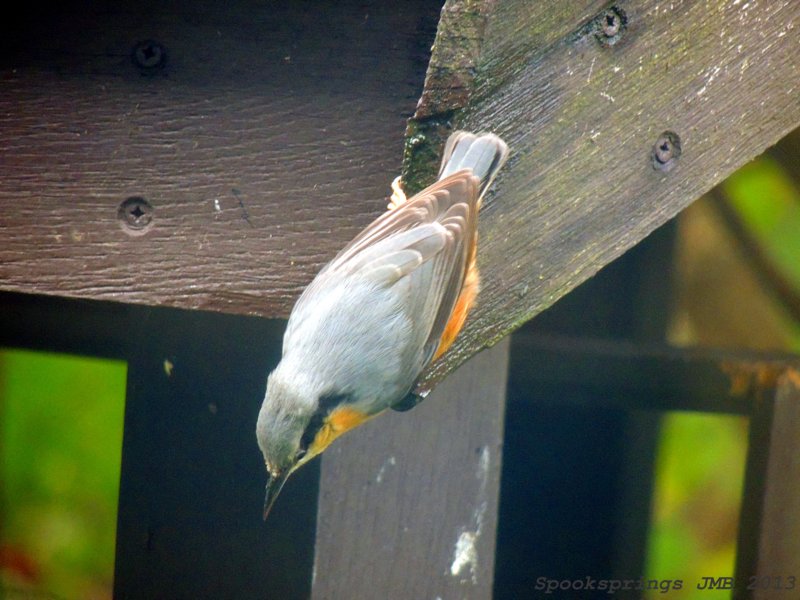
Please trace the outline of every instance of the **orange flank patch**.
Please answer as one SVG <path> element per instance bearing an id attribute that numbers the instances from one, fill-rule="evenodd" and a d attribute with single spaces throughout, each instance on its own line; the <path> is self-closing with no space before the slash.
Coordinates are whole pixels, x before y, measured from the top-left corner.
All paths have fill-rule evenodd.
<path id="1" fill-rule="evenodd" d="M 475 253 L 473 249 L 472 255 L 472 259 L 464 281 L 462 289 L 449 320 L 445 327 L 442 337 L 432 360 L 435 360 L 447 351 L 454 341 L 460 332 L 473 305 L 478 294 L 480 281 L 479 274 L 475 260 Z"/>
<path id="2" fill-rule="evenodd" d="M 343 433 L 361 424 L 369 419 L 369 415 L 361 411 L 351 407 L 346 406 L 342 406 L 333 410 L 326 420 L 333 430 L 338 434 Z"/>
<path id="3" fill-rule="evenodd" d="M 326 419 L 324 424 L 317 434 L 312 443 L 307 454 L 309 457 L 314 456 L 322 452 L 337 438 L 344 433 L 354 428 L 368 420 L 373 416 L 351 407 L 346 406 L 342 406 L 333 410 Z"/>

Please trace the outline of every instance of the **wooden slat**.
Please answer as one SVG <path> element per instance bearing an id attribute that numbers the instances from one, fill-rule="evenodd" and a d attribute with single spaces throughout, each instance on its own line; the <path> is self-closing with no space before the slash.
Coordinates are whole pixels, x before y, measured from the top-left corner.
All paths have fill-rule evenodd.
<path id="1" fill-rule="evenodd" d="M 547 307 L 670 218 L 689 203 L 800 124 L 797 82 L 800 78 L 800 45 L 795 34 L 800 21 L 800 3 L 790 0 L 757 3 L 636 0 L 615 3 L 628 24 L 612 47 L 598 42 L 596 22 L 604 16 L 608 3 L 593 1 L 558 3 L 501 0 L 474 4 L 490 7 L 471 95 L 463 111 L 455 101 L 419 115 L 426 137 L 421 140 L 413 123 L 410 132 L 418 135 L 413 146 L 427 161 L 425 139 L 436 143 L 436 130 L 453 122 L 462 127 L 493 130 L 508 140 L 513 153 L 481 215 L 479 260 L 483 281 L 479 305 L 456 344 L 422 382 L 421 389 L 428 388 L 481 347 L 493 343 Z M 653 168 L 653 146 L 665 130 L 679 135 L 683 152 L 669 172 Z M 439 31 L 433 61 L 441 45 L 458 42 L 458 20 L 450 32 Z M 452 0 L 446 7 L 462 6 L 471 17 L 474 3 Z"/>
<path id="2" fill-rule="evenodd" d="M 255 438 L 255 421 L 264 391 L 266 373 L 278 362 L 284 322 L 178 310 L 137 308 L 132 351 L 129 355 L 113 597 L 120 599 L 173 598 L 211 599 L 307 598 L 311 588 L 319 467 L 315 464 L 297 475 L 266 523 L 261 520 L 263 497 L 267 474 Z"/>
<path id="3" fill-rule="evenodd" d="M 339 439 L 323 456 L 313 598 L 407 599 L 426 598 L 491 598 L 493 580 L 504 405 L 509 346 L 507 341 L 473 359 L 420 405 L 407 413 L 385 415 L 364 426 L 358 433 Z"/>
<path id="4" fill-rule="evenodd" d="M 513 338 L 514 351 L 529 357 L 529 368 L 515 376 L 530 387 L 551 389 L 565 385 L 580 385 L 595 390 L 606 390 L 603 406 L 637 410 L 684 410 L 749 415 L 755 410 L 752 391 L 760 386 L 772 384 L 787 367 L 800 366 L 800 358 L 789 355 L 739 352 L 707 349 L 678 349 L 656 344 L 639 344 L 623 341 L 583 339 L 545 334 L 527 334 Z M 580 398 L 558 395 L 558 402 L 567 404 L 579 402 Z"/>
<path id="5" fill-rule="evenodd" d="M 797 596 L 800 573 L 800 370 L 788 369 L 779 377 L 776 388 L 761 391 L 758 408 L 751 422 L 750 445 L 737 555 L 737 586 L 733 598 L 762 600 Z"/>
<path id="6" fill-rule="evenodd" d="M 108 358 L 124 359 L 130 354 L 135 335 L 131 328 L 136 322 L 135 307 L 116 303 L 91 301 L 0 292 L 0 345 L 17 348 L 26 348 L 48 352 L 60 352 Z"/>
<path id="7" fill-rule="evenodd" d="M 432 0 L 416 0 L 396 6 L 381 2 L 266 3 L 247 0 L 233 3 L 182 1 L 158 11 L 149 3 L 116 4 L 67 2 L 47 14 L 36 4 L 3 36 L 0 81 L 0 288 L 6 290 L 286 317 L 294 300 L 319 267 L 376 215 L 384 210 L 391 180 L 399 173 L 405 119 L 412 113 L 422 81 L 440 4 Z M 144 236 L 127 235 L 117 218 L 118 205 L 130 196 L 144 196 L 154 207 L 154 223 Z M 152 38 L 164 46 L 167 57 L 165 68 L 142 74 L 129 56 L 135 43 Z"/>
<path id="8" fill-rule="evenodd" d="M 800 371 L 789 370 L 780 378 L 776 391 L 772 434 L 768 450 L 769 458 L 759 541 L 759 549 L 756 575 L 761 578 L 754 599 L 766 600 L 780 594 L 775 590 L 798 590 L 800 571 Z M 764 576 L 771 579 L 770 585 L 764 585 Z"/>

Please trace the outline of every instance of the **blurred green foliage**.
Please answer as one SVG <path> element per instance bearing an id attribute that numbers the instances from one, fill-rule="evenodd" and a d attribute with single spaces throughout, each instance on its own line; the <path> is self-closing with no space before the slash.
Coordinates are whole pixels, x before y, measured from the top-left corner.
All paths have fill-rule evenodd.
<path id="1" fill-rule="evenodd" d="M 747 419 L 743 417 L 711 415 L 699 413 L 670 413 L 664 417 L 656 467 L 656 488 L 646 570 L 648 579 L 683 579 L 683 589 L 670 591 L 670 598 L 685 600 L 691 598 L 717 599 L 730 598 L 730 591 L 697 590 L 695 586 L 701 583 L 703 577 L 724 577 L 733 575 L 738 516 L 743 483 L 747 433 Z M 658 597 L 659 593 L 650 593 L 650 598 Z"/>
<path id="2" fill-rule="evenodd" d="M 656 480 L 646 573 L 648 579 L 683 579 L 683 590 L 669 592 L 669 598 L 684 600 L 706 600 L 731 598 L 731 590 L 696 590 L 703 577 L 731 577 L 734 573 L 736 543 L 747 447 L 747 418 L 689 413 L 671 413 L 664 416 L 656 468 Z M 758 245 L 755 249 L 796 293 L 800 296 L 800 191 L 789 173 L 775 160 L 765 155 L 742 168 L 721 185 L 722 198 L 731 207 L 747 234 Z M 728 301 L 765 304 L 785 330 L 786 336 L 774 341 L 774 350 L 800 350 L 800 323 L 793 321 L 767 288 L 760 296 L 737 297 Z M 689 343 L 704 345 L 703 323 L 694 323 L 692 329 L 696 336 Z M 742 259 L 755 250 L 738 247 Z M 645 596 L 650 600 L 663 596 L 655 591 Z M 753 261 L 743 260 L 746 268 L 755 269 Z M 752 311 L 750 317 L 757 320 L 763 311 Z M 742 323 L 732 322 L 730 328 L 741 328 Z M 713 343 L 721 343 L 717 329 Z M 758 328 L 759 322 L 747 325 Z"/>
<path id="3" fill-rule="evenodd" d="M 800 294 L 800 191 L 783 168 L 768 156 L 764 156 L 740 169 L 723 183 L 723 191 L 748 228 L 758 240 L 759 245 L 785 277 L 793 283 Z"/>
<path id="4" fill-rule="evenodd" d="M 45 597 L 98 599 L 111 597 L 126 377 L 125 362 L 15 350 L 0 350 L 0 553 L 0 593 L 12 597 L 25 591 L 20 597 L 44 593 Z"/>

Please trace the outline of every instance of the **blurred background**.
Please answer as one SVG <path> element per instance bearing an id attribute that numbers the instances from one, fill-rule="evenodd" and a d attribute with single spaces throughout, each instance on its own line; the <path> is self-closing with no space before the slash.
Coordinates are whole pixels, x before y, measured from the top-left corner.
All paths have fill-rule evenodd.
<path id="1" fill-rule="evenodd" d="M 0 352 L 0 597 L 85 599 L 90 600 L 111 598 L 126 379 L 125 362 L 9 349 Z"/>
<path id="2" fill-rule="evenodd" d="M 694 203 L 679 216 L 673 280 L 675 295 L 667 341 L 675 346 L 700 346 L 800 353 L 800 131 L 796 130 L 759 158 L 734 173 L 725 182 Z M 647 562 L 647 577 L 665 579 L 679 577 L 699 581 L 702 576 L 732 576 L 734 569 L 735 545 L 747 445 L 748 422 L 747 418 L 689 413 L 670 413 L 663 417 L 656 469 L 656 486 Z M 686 589 L 670 592 L 669 598 L 693 599 L 729 598 L 732 592 Z"/>
<path id="3" fill-rule="evenodd" d="M 103 599 L 112 596 L 116 515 L 127 366 L 122 362 L 0 348 L 0 596 Z M 796 131 L 680 214 L 672 274 L 674 293 L 667 341 L 674 345 L 800 352 L 800 133 Z M 663 418 L 659 442 L 646 578 L 696 580 L 711 573 L 717 577 L 732 576 L 748 429 L 747 418 L 691 413 L 668 413 Z M 671 599 L 730 598 L 730 591 L 698 591 L 689 586 L 668 592 Z M 655 590 L 649 597 L 664 597 Z"/>

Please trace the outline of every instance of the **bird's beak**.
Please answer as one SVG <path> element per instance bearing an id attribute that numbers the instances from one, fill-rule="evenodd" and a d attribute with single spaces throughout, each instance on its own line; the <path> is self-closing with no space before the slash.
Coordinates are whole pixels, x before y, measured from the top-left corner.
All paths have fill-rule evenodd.
<path id="1" fill-rule="evenodd" d="M 280 492 L 291 471 L 290 469 L 286 469 L 284 472 L 276 476 L 270 475 L 266 487 L 266 494 L 264 504 L 263 519 L 266 520 L 271 508 Z"/>

